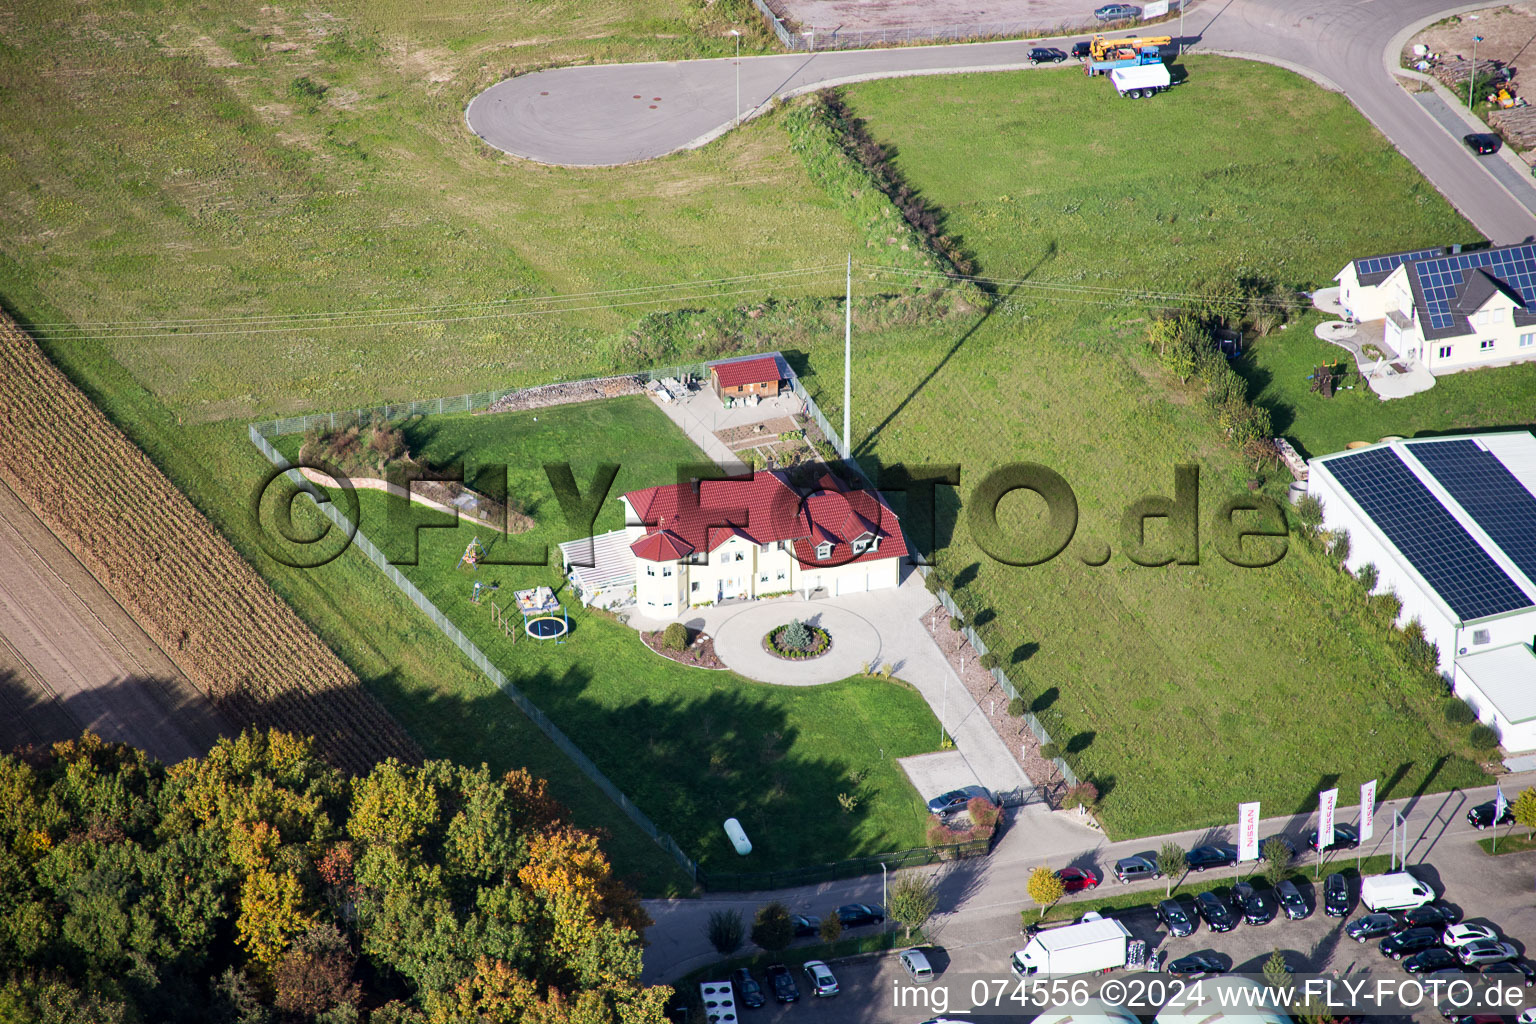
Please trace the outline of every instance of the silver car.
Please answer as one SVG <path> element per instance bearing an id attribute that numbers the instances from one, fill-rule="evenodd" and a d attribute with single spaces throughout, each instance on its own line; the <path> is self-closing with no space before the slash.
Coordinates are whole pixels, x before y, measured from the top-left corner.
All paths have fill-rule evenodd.
<path id="1" fill-rule="evenodd" d="M 1139 17 L 1141 13 L 1141 8 L 1128 4 L 1111 3 L 1094 10 L 1095 17 L 1101 21 L 1110 21 L 1130 19 Z"/>
<path id="2" fill-rule="evenodd" d="M 1517 955 L 1513 945 L 1490 939 L 1478 939 L 1467 944 L 1458 951 L 1463 964 L 1470 966 L 1477 966 L 1501 962 L 1514 959 Z"/>
<path id="3" fill-rule="evenodd" d="M 913 981 L 920 984 L 932 981 L 934 977 L 933 968 L 922 950 L 917 948 L 911 948 L 900 952 L 898 959 Z"/>

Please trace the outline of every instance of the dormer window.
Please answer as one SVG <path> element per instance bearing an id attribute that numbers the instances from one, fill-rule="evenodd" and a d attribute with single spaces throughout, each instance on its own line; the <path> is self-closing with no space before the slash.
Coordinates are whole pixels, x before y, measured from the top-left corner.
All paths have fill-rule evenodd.
<path id="1" fill-rule="evenodd" d="M 866 535 L 852 542 L 852 552 L 856 556 L 867 551 L 873 551 L 878 550 L 879 538 L 869 534 Z"/>
<path id="2" fill-rule="evenodd" d="M 821 542 L 816 549 L 816 556 L 818 560 L 824 560 L 830 557 L 833 545 L 829 542 Z"/>

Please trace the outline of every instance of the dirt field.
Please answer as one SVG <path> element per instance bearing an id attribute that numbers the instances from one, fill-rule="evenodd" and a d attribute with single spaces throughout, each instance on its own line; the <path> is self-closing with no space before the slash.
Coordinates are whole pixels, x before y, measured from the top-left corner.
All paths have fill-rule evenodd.
<path id="1" fill-rule="evenodd" d="M 226 726 L 215 710 L 72 555 L 5 484 L 0 481 L 0 749 L 68 738 L 87 728 L 108 739 L 131 743 L 169 764 L 204 753 Z"/>
<path id="2" fill-rule="evenodd" d="M 1519 2 L 1461 16 L 1433 26 L 1413 37 L 1404 50 L 1405 62 L 1412 54 L 1412 46 L 1420 44 L 1447 58 L 1472 58 L 1474 34 L 1484 37 L 1477 44 L 1476 54 L 1479 61 L 1494 60 L 1520 68 L 1522 60 L 1536 61 L 1536 2 Z M 1517 74 L 1516 86 L 1525 85 Z M 1532 90 L 1536 90 L 1536 76 L 1533 76 Z"/>
<path id="3" fill-rule="evenodd" d="M 770 0 L 770 5 L 786 20 L 806 31 L 851 33 L 887 30 L 898 34 L 920 29 L 956 29 L 947 35 L 1037 34 L 1063 26 L 1078 27 L 1094 23 L 1093 10 L 1102 5 L 1102 0 Z"/>

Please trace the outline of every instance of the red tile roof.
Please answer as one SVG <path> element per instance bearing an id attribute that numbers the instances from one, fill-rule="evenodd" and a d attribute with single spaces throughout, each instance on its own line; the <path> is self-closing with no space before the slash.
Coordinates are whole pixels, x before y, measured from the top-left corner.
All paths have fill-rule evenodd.
<path id="1" fill-rule="evenodd" d="M 768 356 L 760 358 L 713 364 L 710 368 L 718 379 L 722 387 L 735 387 L 748 384 L 780 381 L 781 377 L 776 357 Z"/>
<path id="2" fill-rule="evenodd" d="M 851 489 L 830 473 L 824 473 L 814 489 L 803 494 L 777 473 L 759 472 L 747 476 L 649 488 L 625 494 L 626 499 L 649 531 L 630 546 L 637 557 L 650 561 L 676 561 L 698 551 L 710 552 L 738 534 L 753 544 L 794 541 L 793 552 L 803 566 L 834 565 L 904 556 L 907 550 L 897 517 L 873 491 Z M 880 541 L 879 548 L 853 557 L 851 543 L 866 536 Z M 815 548 L 824 541 L 834 545 L 827 560 L 816 559 Z"/>

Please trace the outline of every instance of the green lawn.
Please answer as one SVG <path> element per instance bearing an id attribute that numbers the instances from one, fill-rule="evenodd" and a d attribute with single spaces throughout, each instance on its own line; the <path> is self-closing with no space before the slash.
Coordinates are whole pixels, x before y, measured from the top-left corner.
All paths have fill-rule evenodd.
<path id="1" fill-rule="evenodd" d="M 1412 670 L 1354 585 L 1299 543 L 1272 569 L 1238 569 L 1221 560 L 1207 537 L 1200 566 L 1140 567 L 1121 557 L 1092 569 L 1078 555 L 1098 543 L 1120 550 L 1119 515 L 1143 494 L 1171 494 L 1176 463 L 1201 465 L 1203 517 L 1248 480 L 1194 394 L 1161 376 L 1140 353 L 1147 305 L 1128 296 L 1104 305 L 1057 302 L 1029 285 L 1088 283 L 1181 293 L 1238 273 L 1299 285 L 1324 280 L 1352 255 L 1472 233 L 1345 101 L 1276 69 L 1204 57 L 1189 61 L 1190 84 L 1145 104 L 1125 104 L 1105 85 L 1066 72 L 866 83 L 849 89 L 851 103 L 880 139 L 892 141 L 907 181 L 947 212 L 946 230 L 961 235 L 988 274 L 1030 280 L 977 323 L 888 333 L 855 348 L 854 430 L 868 463 L 962 463 L 962 498 L 990 469 L 1015 460 L 1042 461 L 1072 483 L 1081 510 L 1076 542 L 1060 559 L 1031 569 L 1005 566 L 982 552 L 961 519 L 936 558 L 978 620 L 997 632 L 1010 673 L 1045 707 L 1044 719 L 1080 769 L 1106 790 L 1103 818 L 1117 837 L 1229 822 L 1240 800 L 1257 799 L 1275 813 L 1304 810 L 1320 788 L 1378 779 L 1395 794 L 1480 781 L 1462 730 L 1445 725 L 1439 684 Z M 840 374 L 809 379 L 829 416 L 840 416 Z M 1020 496 L 999 509 L 1005 526 L 1024 531 L 1038 513 Z M 1405 206 L 1417 212 L 1407 233 L 1387 211 Z M 1362 174 L 1373 182 L 1369 202 L 1359 194 Z"/>
<path id="2" fill-rule="evenodd" d="M 489 530 L 421 529 L 417 565 L 399 567 L 657 823 L 708 869 L 753 872 L 805 866 L 923 845 L 927 810 L 895 759 L 938 749 L 939 724 L 919 694 L 901 682 L 859 678 L 817 687 L 781 687 L 753 682 L 735 674 L 684 667 L 649 652 L 630 627 L 573 603 L 569 642 L 558 644 L 506 635 L 491 622 L 489 607 L 472 603 L 473 581 L 499 585 L 498 601 L 506 607 L 513 589 L 563 582 L 554 568 L 486 564 L 474 572 L 456 567 L 471 535 L 491 540 Z M 597 464 L 616 461 L 621 469 L 595 526 L 598 533 L 623 526 L 618 495 L 639 487 L 676 481 L 678 468 L 704 459 L 648 398 L 632 397 L 513 414 L 440 416 L 414 420 L 406 432 L 413 450 L 429 462 L 508 463 L 511 486 L 538 523 L 532 532 L 490 544 L 489 559 L 505 561 L 509 543 L 525 553 L 545 544 L 558 565 L 557 543 L 586 534 L 568 529 L 541 466 L 566 461 L 584 491 Z M 394 559 L 410 556 L 405 527 L 390 522 L 382 494 L 361 491 L 363 531 Z M 425 705 L 470 724 L 485 702 L 447 685 L 436 688 Z M 739 817 L 755 848 L 747 859 L 733 853 L 720 824 L 731 816 Z M 841 809 L 839 793 L 855 795 L 861 801 L 851 813 Z M 289 435 L 278 447 L 296 455 L 299 438 Z M 419 728 L 409 708 L 400 713 L 409 728 Z M 422 509 L 419 523 L 447 518 Z M 495 732 L 476 739 L 495 743 Z"/>
<path id="3" fill-rule="evenodd" d="M 1306 457 L 1342 450 L 1350 440 L 1374 441 L 1387 435 L 1412 436 L 1471 429 L 1500 429 L 1536 426 L 1536 362 L 1438 377 L 1432 389 L 1411 397 L 1384 402 L 1364 387 L 1337 392 L 1331 400 L 1311 392 L 1308 377 L 1317 365 L 1350 358 L 1343 350 L 1315 337 L 1311 328 L 1323 319 L 1320 314 L 1311 316 L 1285 330 L 1255 341 L 1238 365 L 1260 403 L 1270 409 L 1277 435 L 1292 439 Z"/>

